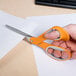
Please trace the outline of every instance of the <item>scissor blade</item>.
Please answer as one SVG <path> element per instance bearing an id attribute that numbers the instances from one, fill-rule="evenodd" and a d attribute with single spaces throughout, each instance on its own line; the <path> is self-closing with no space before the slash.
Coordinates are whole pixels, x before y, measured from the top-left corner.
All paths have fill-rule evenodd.
<path id="1" fill-rule="evenodd" d="M 7 28 L 17 33 L 26 37 L 33 37 L 29 35 L 24 32 L 23 32 L 20 30 L 14 27 L 7 25 L 6 26 Z"/>

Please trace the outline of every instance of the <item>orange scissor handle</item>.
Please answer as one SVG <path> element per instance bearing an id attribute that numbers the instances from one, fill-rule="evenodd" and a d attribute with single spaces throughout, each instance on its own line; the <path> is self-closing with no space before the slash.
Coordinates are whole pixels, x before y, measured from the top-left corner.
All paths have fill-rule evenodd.
<path id="1" fill-rule="evenodd" d="M 30 40 L 31 43 L 36 45 L 44 49 L 45 51 L 46 49 L 47 54 L 54 58 L 54 59 L 61 60 L 69 60 L 71 57 L 71 52 L 70 51 L 63 48 L 52 45 L 44 42 L 43 41 L 48 39 L 43 36 L 48 32 L 51 32 L 55 30 L 59 32 L 60 36 L 58 39 L 55 40 L 61 40 L 66 41 L 70 39 L 70 37 L 66 30 L 58 26 L 55 26 L 53 27 L 42 34 L 40 36 L 36 37 L 31 37 Z M 53 57 L 55 56 L 52 54 L 48 54 L 48 49 L 51 48 L 55 50 L 64 51 L 68 54 L 68 57 L 65 59 Z"/>
<path id="2" fill-rule="evenodd" d="M 37 37 L 40 38 L 43 42 L 43 40 L 47 40 L 46 39 L 44 36 L 46 33 L 54 31 L 58 31 L 59 32 L 59 36 L 61 36 L 54 40 L 61 40 L 66 41 L 70 40 L 70 37 L 67 31 L 63 28 L 59 26 L 55 26 L 51 28 L 39 36 Z"/>
<path id="3" fill-rule="evenodd" d="M 67 31 L 63 28 L 59 26 L 55 26 L 51 28 L 39 36 L 38 35 L 37 39 L 34 39 L 35 43 L 35 44 L 39 44 L 38 43 L 43 41 L 46 40 L 47 40 L 47 37 L 46 39 L 44 35 L 49 32 L 55 31 L 55 30 L 59 32 L 59 36 L 61 36 L 57 39 L 54 40 L 61 40 L 66 41 L 70 40 L 70 37 Z"/>
<path id="4" fill-rule="evenodd" d="M 55 40 L 61 40 L 66 41 L 70 40 L 70 37 L 67 31 L 63 28 L 58 26 L 54 26 L 53 28 L 52 26 L 52 29 L 58 31 L 60 35 L 61 36 L 57 39 Z"/>
<path id="5" fill-rule="evenodd" d="M 70 51 L 65 49 L 61 47 L 54 46 L 54 45 L 43 42 L 42 43 L 38 45 L 40 47 L 44 49 L 47 54 L 51 57 L 56 60 L 63 61 L 71 59 L 71 52 Z M 65 58 L 58 58 L 54 56 L 54 53 L 50 53 L 49 54 L 48 49 L 50 49 L 50 48 L 54 50 L 54 51 L 57 50 L 62 51 L 60 52 L 65 51 L 66 52 L 68 56 Z M 44 48 L 44 46 L 45 46 L 45 47 Z"/>

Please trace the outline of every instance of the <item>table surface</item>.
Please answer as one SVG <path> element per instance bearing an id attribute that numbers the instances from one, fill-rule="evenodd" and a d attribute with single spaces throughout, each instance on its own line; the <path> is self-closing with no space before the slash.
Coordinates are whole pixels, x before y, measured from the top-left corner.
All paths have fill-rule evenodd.
<path id="1" fill-rule="evenodd" d="M 37 68 L 36 65 L 34 56 L 32 47 L 31 46 L 31 45 L 23 40 L 14 48 L 1 60 L 0 61 L 0 76 L 38 76 Z M 59 14 L 74 13 L 76 13 L 76 10 L 74 9 L 59 8 L 55 7 L 44 6 L 36 5 L 34 4 L 34 0 L 0 0 L 0 10 L 2 10 L 16 16 L 23 18 L 25 18 L 29 16 L 39 16 L 46 15 Z"/>

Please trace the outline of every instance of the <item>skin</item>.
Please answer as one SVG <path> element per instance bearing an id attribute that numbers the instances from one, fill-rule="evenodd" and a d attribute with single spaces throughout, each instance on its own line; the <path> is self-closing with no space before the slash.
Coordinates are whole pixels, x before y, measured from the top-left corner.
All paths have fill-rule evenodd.
<path id="1" fill-rule="evenodd" d="M 62 47 L 66 49 L 71 51 L 72 52 L 72 56 L 71 59 L 76 59 L 76 24 L 70 24 L 64 27 L 63 28 L 68 32 L 70 36 L 70 40 L 65 42 L 66 41 L 55 41 L 51 44 L 61 47 Z M 48 48 L 49 53 L 53 53 L 55 55 L 53 56 L 65 58 L 68 56 L 66 52 L 61 52 L 57 50 L 49 49 Z M 57 39 L 55 38 L 59 37 L 59 32 L 58 31 L 55 31 L 45 34 L 45 37 L 52 40 Z"/>

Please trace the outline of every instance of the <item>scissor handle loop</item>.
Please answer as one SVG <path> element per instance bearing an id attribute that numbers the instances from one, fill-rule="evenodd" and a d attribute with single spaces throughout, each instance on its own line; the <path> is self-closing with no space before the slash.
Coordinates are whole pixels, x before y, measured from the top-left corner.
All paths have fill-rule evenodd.
<path id="1" fill-rule="evenodd" d="M 48 46 L 46 49 L 46 53 L 51 57 L 56 60 L 61 61 L 63 61 L 71 59 L 71 51 L 65 49 L 60 47 L 54 46 Z M 54 51 L 57 50 L 61 51 L 61 52 L 65 51 L 66 52 L 68 56 L 66 58 L 56 57 L 55 57 L 53 53 L 49 54 L 51 53 L 48 53 L 48 49 L 50 48 L 54 50 Z"/>
<path id="2" fill-rule="evenodd" d="M 50 31 L 51 33 L 53 30 L 55 30 L 59 32 L 59 35 L 60 37 L 57 38 L 57 39 L 54 40 L 63 40 L 63 41 L 67 41 L 70 40 L 70 37 L 67 31 L 64 28 L 58 26 L 55 26 L 51 28 L 52 29 L 52 31 Z M 49 32 L 49 31 L 48 32 Z"/>

